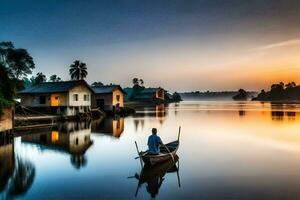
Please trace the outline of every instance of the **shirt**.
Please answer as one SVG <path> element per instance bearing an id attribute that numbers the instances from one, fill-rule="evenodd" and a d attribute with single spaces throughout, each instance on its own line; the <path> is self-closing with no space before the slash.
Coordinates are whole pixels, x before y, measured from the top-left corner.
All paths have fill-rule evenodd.
<path id="1" fill-rule="evenodd" d="M 159 154 L 160 152 L 159 146 L 162 142 L 160 137 L 156 135 L 152 134 L 153 135 L 149 136 L 148 141 L 148 152 L 154 154 Z"/>

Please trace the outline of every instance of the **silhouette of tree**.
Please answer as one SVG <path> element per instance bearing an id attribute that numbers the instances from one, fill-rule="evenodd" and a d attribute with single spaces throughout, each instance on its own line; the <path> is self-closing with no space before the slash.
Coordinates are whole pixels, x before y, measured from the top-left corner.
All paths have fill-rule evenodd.
<path id="1" fill-rule="evenodd" d="M 54 82 L 58 82 L 62 81 L 62 79 L 56 75 L 54 75 L 56 74 L 52 75 L 49 77 L 49 81 Z"/>
<path id="2" fill-rule="evenodd" d="M 137 78 L 133 78 L 132 81 L 133 85 L 136 86 L 134 85 L 139 85 L 139 79 Z"/>
<path id="3" fill-rule="evenodd" d="M 144 84 L 144 83 L 143 79 L 139 79 L 140 85 L 143 86 Z"/>
<path id="4" fill-rule="evenodd" d="M 100 87 L 105 85 L 101 82 L 94 82 L 93 81 L 92 86 L 96 87 Z"/>
<path id="5" fill-rule="evenodd" d="M 243 89 L 239 89 L 238 92 L 238 94 L 234 96 L 233 97 L 234 100 L 247 100 L 248 96 L 247 92 Z"/>
<path id="6" fill-rule="evenodd" d="M 39 84 L 45 82 L 46 82 L 47 79 L 45 75 L 41 72 L 40 72 L 38 73 L 37 73 L 35 78 L 34 79 L 34 84 Z"/>
<path id="7" fill-rule="evenodd" d="M 75 60 L 70 66 L 69 72 L 71 76 L 71 79 L 74 80 L 83 80 L 88 74 L 86 64 L 78 60 Z"/>
<path id="8" fill-rule="evenodd" d="M 26 49 L 19 48 L 15 48 L 12 42 L 1 42 L 0 45 L 0 62 L 4 62 L 5 68 L 6 66 L 13 77 L 19 80 L 23 78 L 27 77 L 27 75 L 32 73 L 32 71 L 35 67 L 35 65 L 33 61 L 33 59 L 27 51 Z"/>
<path id="9" fill-rule="evenodd" d="M 13 100 L 13 98 L 15 94 L 15 82 L 11 79 L 9 77 L 9 72 L 6 67 L 2 64 L 0 63 L 0 101 L 0 115 L 3 108 L 11 104 Z"/>

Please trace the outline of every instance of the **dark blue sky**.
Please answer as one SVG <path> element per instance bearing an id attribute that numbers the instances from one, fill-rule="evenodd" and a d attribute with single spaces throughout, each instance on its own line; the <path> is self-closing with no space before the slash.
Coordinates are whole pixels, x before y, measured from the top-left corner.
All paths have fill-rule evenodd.
<path id="1" fill-rule="evenodd" d="M 149 1 L 145 0 L 129 1 L 96 1 L 90 0 L 86 1 L 72 0 L 67 1 L 49 0 L 30 0 L 24 1 L 0 0 L 0 16 L 1 22 L 0 41 L 13 41 L 16 47 L 27 48 L 34 58 L 37 65 L 35 72 L 40 71 L 44 72 L 48 75 L 55 73 L 68 80 L 67 67 L 74 59 L 80 59 L 87 63 L 89 68 L 88 81 L 102 81 L 106 83 L 113 82 L 128 85 L 132 77 L 137 76 L 145 79 L 146 84 L 161 85 L 168 88 L 184 90 L 193 89 L 223 89 L 222 84 L 229 89 L 235 89 L 237 80 L 225 85 L 230 79 L 215 81 L 208 85 L 204 75 L 216 72 L 221 64 L 229 62 L 225 59 L 231 56 L 240 58 L 240 52 L 261 46 L 284 41 L 294 40 L 299 37 L 300 1 L 282 0 L 254 0 L 250 1 L 232 0 L 201 0 L 195 1 L 173 0 Z M 190 70 L 193 79 L 199 79 L 196 83 L 182 78 L 178 78 L 178 74 L 188 76 Z M 250 85 L 250 80 L 241 84 L 249 88 L 255 88 L 262 85 Z M 229 70 L 235 70 L 234 66 L 228 65 Z M 229 51 L 229 55 L 221 53 Z M 165 77 L 170 77 L 167 81 Z"/>

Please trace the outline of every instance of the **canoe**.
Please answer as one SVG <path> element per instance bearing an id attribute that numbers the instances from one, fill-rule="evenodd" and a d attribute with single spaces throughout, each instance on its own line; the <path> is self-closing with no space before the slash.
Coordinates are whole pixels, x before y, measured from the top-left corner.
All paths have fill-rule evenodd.
<path id="1" fill-rule="evenodd" d="M 163 146 L 160 147 L 160 153 L 156 155 L 150 154 L 147 152 L 142 152 L 140 155 L 143 161 L 146 165 L 155 165 L 159 163 L 161 163 L 168 160 L 172 160 L 175 158 L 177 150 L 178 150 L 179 146 L 179 140 L 177 140 L 164 145 L 168 148 L 168 150 Z"/>

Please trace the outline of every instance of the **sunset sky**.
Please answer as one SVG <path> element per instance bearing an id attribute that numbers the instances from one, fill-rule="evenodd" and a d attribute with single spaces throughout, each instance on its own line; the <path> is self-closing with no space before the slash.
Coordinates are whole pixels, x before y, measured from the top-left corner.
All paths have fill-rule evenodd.
<path id="1" fill-rule="evenodd" d="M 125 87 L 131 85 L 131 78 L 136 77 L 143 78 L 146 86 L 161 86 L 173 91 L 208 90 L 234 90 L 240 88 L 251 90 L 258 90 L 269 87 L 271 83 L 282 81 L 294 81 L 300 84 L 300 1 L 294 0 L 253 0 L 249 1 L 233 0 L 175 0 L 171 1 L 165 0 L 155 1 L 151 0 L 121 1 L 116 0 L 98 1 L 89 0 L 85 1 L 73 0 L 65 1 L 51 0 L 47 1 L 35 0 L 20 1 L 8 0 L 0 0 L 0 41 L 12 41 L 16 47 L 26 48 L 33 57 L 36 64 L 35 74 L 40 71 L 48 75 L 57 74 L 65 80 L 69 79 L 68 66 L 77 58 L 88 64 L 88 73 L 87 82 L 100 81 L 107 83 L 117 83 Z"/>

